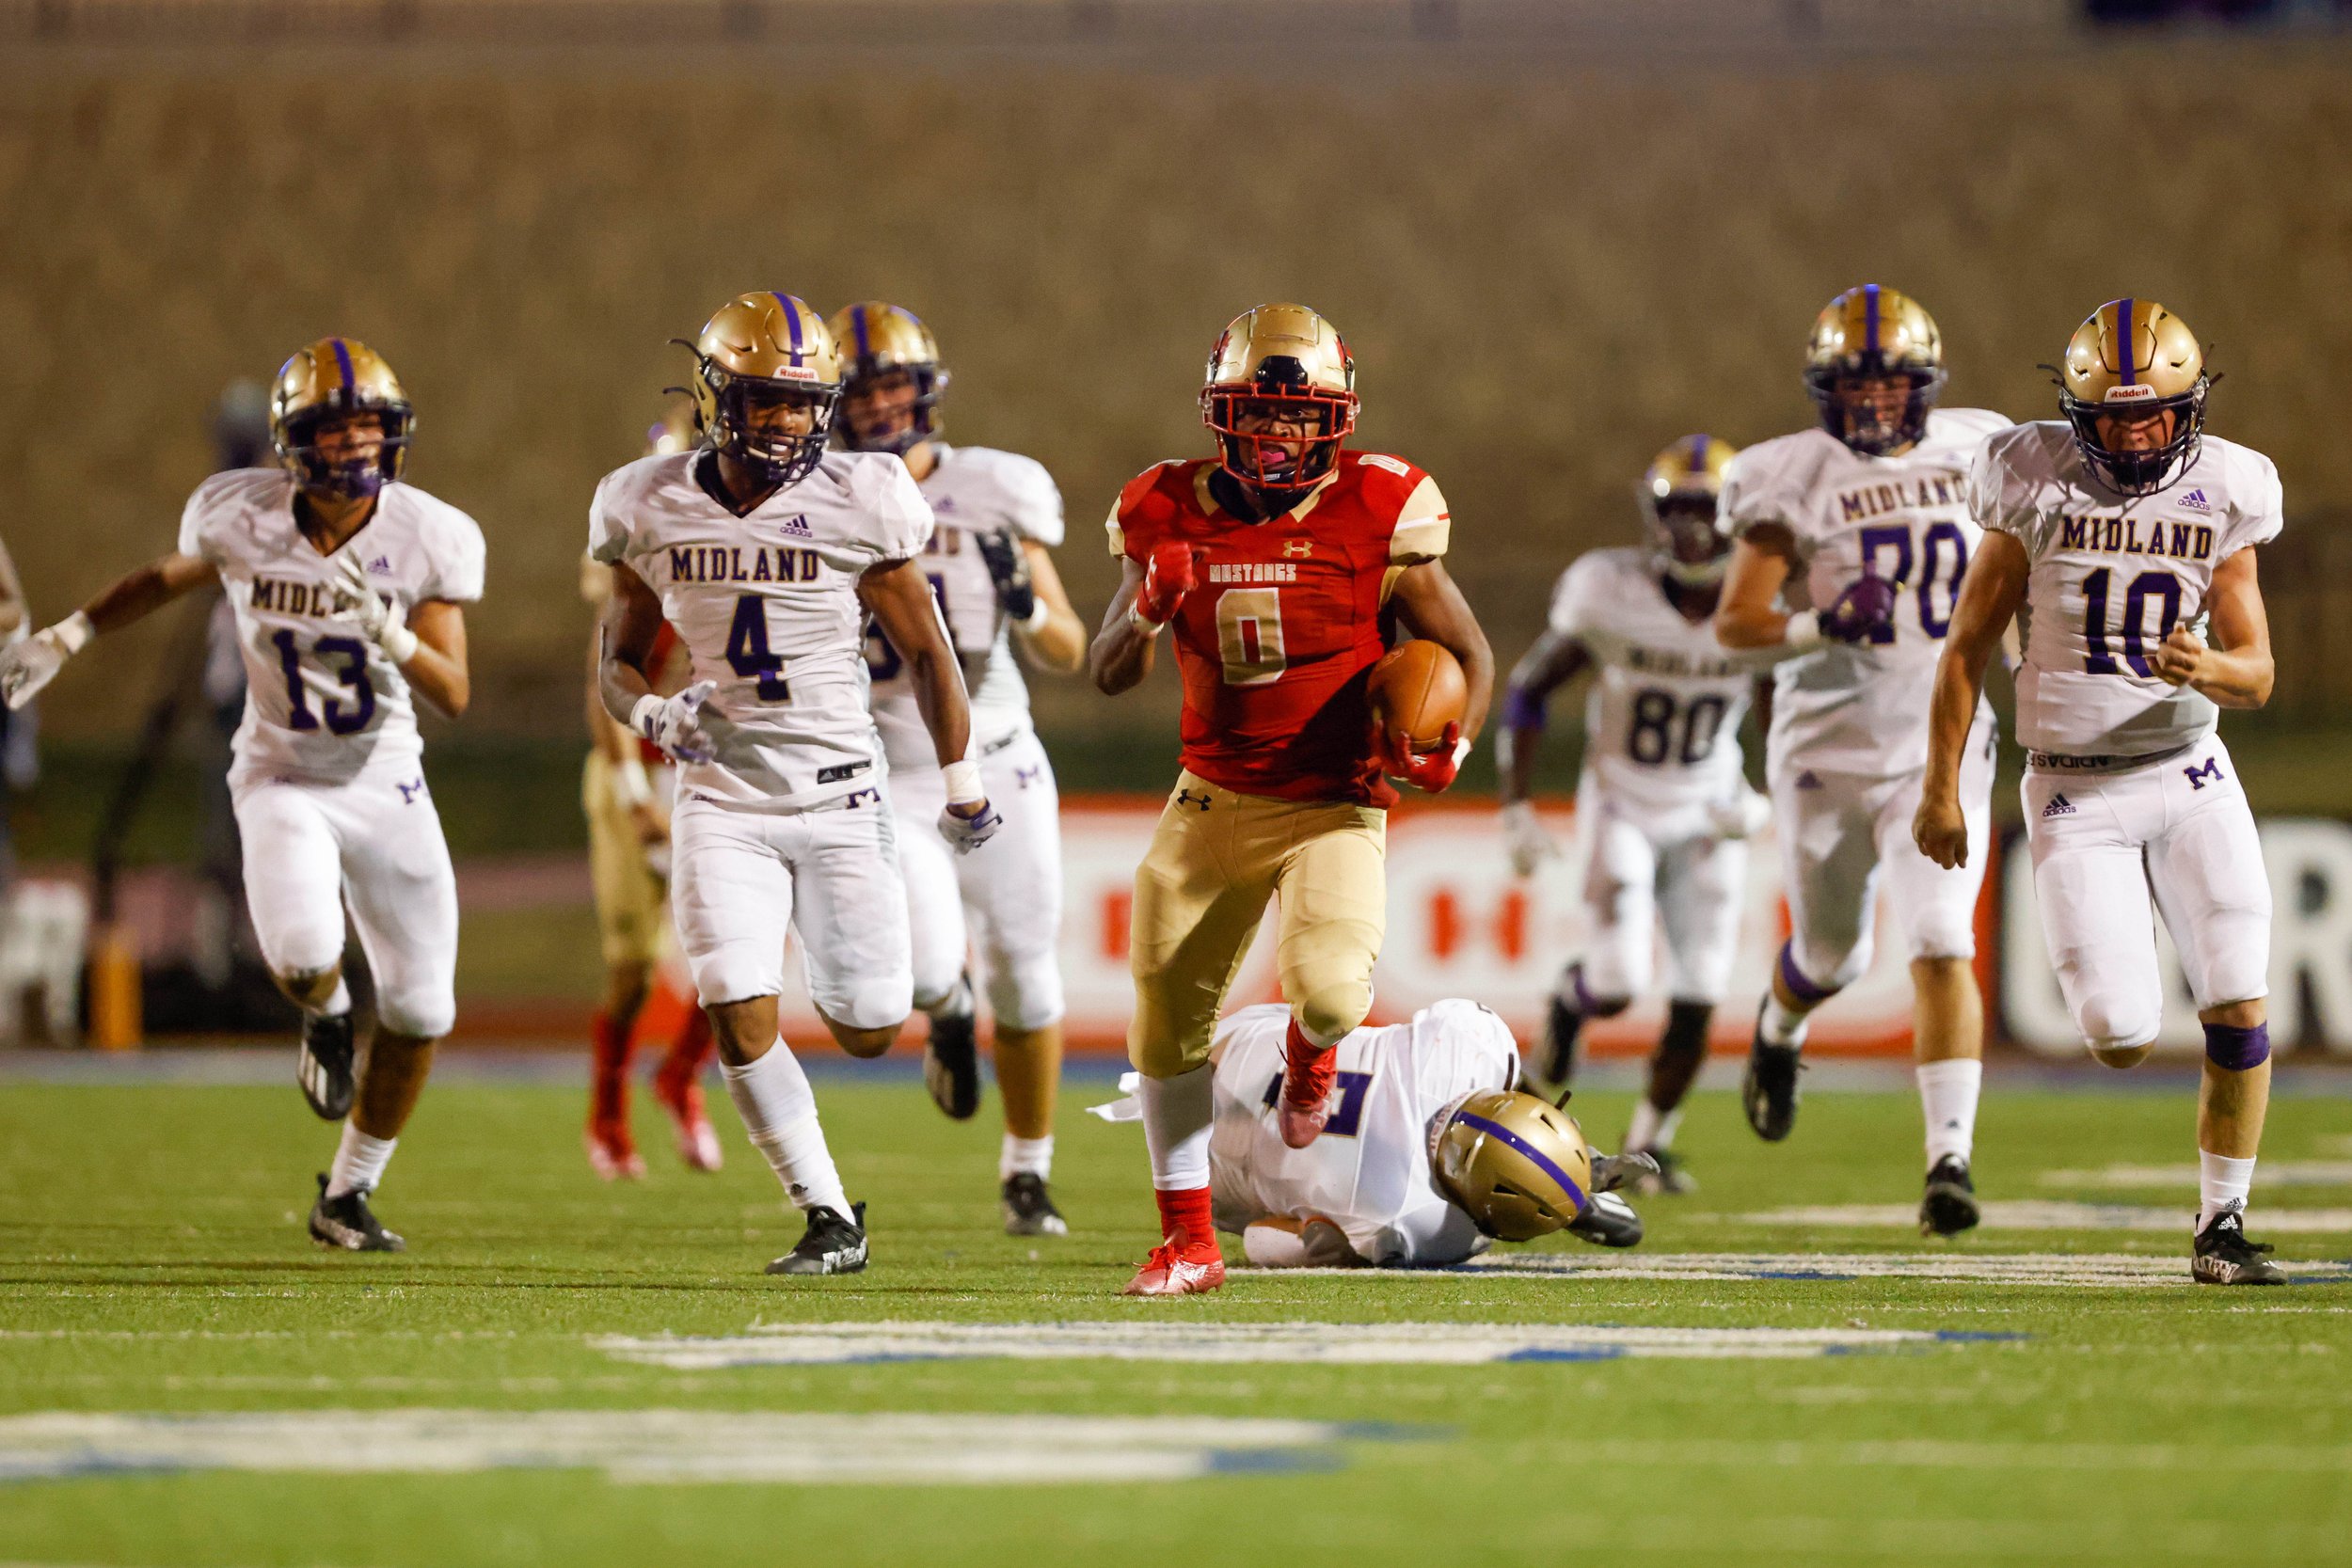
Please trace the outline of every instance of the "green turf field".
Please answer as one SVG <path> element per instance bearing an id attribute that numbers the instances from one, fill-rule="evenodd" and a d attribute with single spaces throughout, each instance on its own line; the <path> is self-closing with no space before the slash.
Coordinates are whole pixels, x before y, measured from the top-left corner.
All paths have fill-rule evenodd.
<path id="1" fill-rule="evenodd" d="M 2282 1095 L 2265 1160 L 2301 1181 L 2258 1189 L 2253 1234 L 2276 1240 L 2304 1282 L 2266 1291 L 2187 1288 L 2185 1231 L 2099 1228 L 2193 1196 L 2160 1170 L 2189 1159 L 2187 1092 L 1995 1092 L 1986 1101 L 1978 1165 L 1994 1202 L 2115 1205 L 2067 1229 L 2001 1229 L 1934 1248 L 1897 1227 L 1742 1220 L 1790 1207 L 1908 1202 L 1915 1191 L 1915 1109 L 1906 1095 L 1815 1092 L 1788 1146 L 1758 1145 L 1724 1093 L 1703 1095 L 1681 1140 L 1707 1185 L 1689 1198 L 1645 1202 L 1652 1238 L 1639 1254 L 1565 1250 L 1534 1262 L 1635 1266 L 1637 1276 L 1514 1273 L 1235 1278 L 1217 1298 L 1137 1304 L 1112 1294 L 1151 1238 L 1139 1132 L 1076 1114 L 1102 1088 L 1077 1085 L 1064 1115 L 1057 1188 L 1076 1231 L 1064 1242 L 1013 1242 L 995 1229 L 993 1130 L 942 1122 L 911 1082 L 823 1080 L 818 1087 L 851 1193 L 870 1199 L 876 1265 L 863 1277 L 787 1284 L 757 1272 L 798 1235 L 722 1107 L 731 1166 L 717 1179 L 680 1171 L 649 1111 L 640 1119 L 653 1177 L 631 1189 L 599 1187 L 583 1166 L 573 1088 L 448 1081 L 428 1095 L 377 1205 L 414 1250 L 395 1259 L 324 1255 L 297 1223 L 333 1138 L 284 1087 L 0 1084 L 0 1563 L 443 1568 L 765 1563 L 1443 1562 L 2167 1563 L 2352 1561 L 2352 1235 L 2333 1227 L 2352 1194 L 2352 1100 Z M 662 1335 L 801 1345 L 756 1328 L 829 1322 L 1115 1324 L 1120 1355 L 747 1366 Z M 1376 1356 L 1539 1340 L 1555 1359 L 1353 1365 L 1148 1360 L 1168 1328 L 1307 1323 Z M 259 1467 L 104 1474 L 158 1440 L 206 1434 Z M 1577 1108 L 1608 1139 L 1622 1125 L 1623 1097 L 1591 1094 Z M 25 1467 L 25 1433 L 60 1433 L 72 1463 Z M 1707 1358 L 1620 1354 L 1674 1343 L 1655 1328 L 1696 1329 Z M 1832 1351 L 1726 1330 L 1834 1330 Z M 1545 1325 L 1587 1325 L 1595 1345 L 1563 1350 Z M 2008 1281 L 1879 1275 L 1932 1265 Z M 183 1418 L 89 1427 L 93 1411 Z M 1432 1325 L 1367 1342 L 1379 1323 Z"/>

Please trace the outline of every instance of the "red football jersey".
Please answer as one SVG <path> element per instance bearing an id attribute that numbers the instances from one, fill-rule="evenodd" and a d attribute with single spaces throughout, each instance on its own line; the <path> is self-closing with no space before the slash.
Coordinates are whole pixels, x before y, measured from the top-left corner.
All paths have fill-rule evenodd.
<path id="1" fill-rule="evenodd" d="M 1144 472 L 1125 487 L 1108 523 L 1112 550 L 1143 564 L 1161 544 L 1179 540 L 1196 546 L 1198 587 L 1184 598 L 1171 625 L 1184 691 L 1182 736 L 1183 764 L 1194 773 L 1236 793 L 1299 800 L 1344 800 L 1385 806 L 1397 799 L 1379 770 L 1365 675 L 1387 650 L 1381 613 L 1396 572 L 1444 554 L 1451 524 L 1443 499 L 1430 476 L 1399 457 L 1343 451 L 1330 477 L 1290 512 L 1252 525 L 1222 510 L 1208 488 L 1213 460 L 1168 461 Z"/>

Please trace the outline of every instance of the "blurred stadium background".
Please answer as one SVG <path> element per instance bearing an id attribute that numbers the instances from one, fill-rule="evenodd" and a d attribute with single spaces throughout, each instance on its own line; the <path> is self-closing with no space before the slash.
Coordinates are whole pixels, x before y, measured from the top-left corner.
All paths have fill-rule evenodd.
<path id="1" fill-rule="evenodd" d="M 174 539 L 181 502 L 236 436 L 235 384 L 326 331 L 361 336 L 397 366 L 421 413 L 410 478 L 477 515 L 492 544 L 488 598 L 472 615 L 475 709 L 427 733 L 434 790 L 463 870 L 462 1034 L 575 1040 L 599 981 L 579 803 L 585 618 L 576 564 L 596 478 L 633 455 L 684 362 L 668 342 L 743 287 L 902 302 L 934 324 L 955 374 L 948 436 L 1035 454 L 1061 483 L 1073 526 L 1060 568 L 1089 622 L 1117 578 L 1095 526 L 1126 476 L 1203 445 L 1193 401 L 1204 351 L 1227 317 L 1260 299 L 1302 297 L 1339 322 L 1359 360 L 1364 444 L 1406 451 L 1440 477 L 1458 517 L 1454 566 L 1506 664 L 1533 639 L 1552 578 L 1578 551 L 1631 536 L 1630 481 L 1661 444 L 1696 427 L 1745 443 L 1810 421 L 1796 366 L 1804 330 L 1823 299 L 1864 277 L 1902 286 L 1939 317 L 1954 371 L 1947 401 L 2042 418 L 2054 404 L 2044 371 L 2086 310 L 2124 292 L 2165 299 L 2217 346 L 2213 429 L 2273 453 L 2285 478 L 2291 529 L 2264 562 L 2281 664 L 2278 702 L 2225 725 L 2259 811 L 2284 818 L 2352 816 L 2352 457 L 2338 390 L 2352 344 L 2352 4 L 2100 0 L 1294 0 L 1263 6 L 1181 0 L 0 0 L 0 527 L 40 625 Z M 17 854 L 28 881 L 112 886 L 147 964 L 147 1021 L 157 1035 L 268 1020 L 267 996 L 222 997 L 234 926 L 204 869 L 234 862 L 211 822 L 226 752 L 206 689 L 202 605 L 103 642 L 43 698 L 37 749 L 18 728 L 9 774 Z M 2299 839 L 2282 906 L 2304 1055 L 2352 1049 L 2352 828 L 2323 823 Z M 1032 682 L 1066 795 L 1151 798 L 1174 768 L 1175 683 L 1112 704 L 1077 680 Z M 18 920 L 15 973 L 71 974 L 26 934 L 50 917 L 37 895 Z M 1551 791 L 1573 788 L 1576 725 L 1558 723 Z M 1539 927 L 1514 961 L 1540 980 L 1562 957 Z M 1505 874 L 1499 849 L 1469 870 L 1483 899 Z M 30 1033 L 72 1037 L 67 1006 Z M 1460 792 L 1486 799 L 1486 755 Z"/>

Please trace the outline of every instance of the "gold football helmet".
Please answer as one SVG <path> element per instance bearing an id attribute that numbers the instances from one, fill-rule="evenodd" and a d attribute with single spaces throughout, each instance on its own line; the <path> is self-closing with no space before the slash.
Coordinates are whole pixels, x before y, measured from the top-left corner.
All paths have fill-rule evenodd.
<path id="1" fill-rule="evenodd" d="M 1591 1202 L 1591 1153 L 1576 1122 L 1565 1112 L 1533 1095 L 1506 1090 L 1484 1090 L 1467 1096 L 1443 1116 L 1434 1142 L 1432 1165 L 1436 1185 L 1447 1199 L 1466 1212 L 1482 1234 L 1504 1241 L 1526 1241 L 1558 1230 L 1575 1220 Z"/>
<path id="2" fill-rule="evenodd" d="M 388 363 L 354 338 L 329 337 L 300 349 L 280 367 L 269 396 L 268 429 L 275 455 L 303 487 L 347 498 L 373 495 L 402 475 L 415 421 L 414 410 Z M 324 427 L 358 417 L 373 417 L 381 432 L 380 447 L 357 456 L 330 456 L 320 450 L 316 439 Z"/>
<path id="3" fill-rule="evenodd" d="M 673 340 L 695 354 L 696 368 L 690 392 L 695 403 L 697 437 L 780 484 L 792 483 L 815 468 L 825 449 L 842 388 L 841 368 L 834 341 L 822 318 L 800 298 L 780 293 L 756 291 L 737 296 L 710 318 L 695 341 Z M 808 412 L 809 430 L 791 434 L 766 428 L 760 415 L 783 406 Z"/>
<path id="4" fill-rule="evenodd" d="M 913 389 L 913 402 L 904 427 L 881 430 L 859 427 L 859 410 L 847 406 L 837 425 L 844 444 L 853 450 L 888 451 L 902 454 L 935 436 L 940 428 L 937 407 L 950 378 L 941 362 L 935 337 L 926 324 L 906 309 L 880 301 L 866 301 L 847 307 L 831 317 L 829 326 L 845 360 L 844 405 L 854 403 L 868 384 L 882 376 L 903 372 Z M 885 418 L 895 426 L 901 411 L 894 409 Z"/>
<path id="5" fill-rule="evenodd" d="M 1336 328 L 1310 308 L 1291 304 L 1260 305 L 1229 324 L 1211 352 L 1200 399 L 1203 420 L 1218 438 L 1221 466 L 1237 480 L 1264 491 L 1302 491 L 1321 482 L 1334 467 L 1343 441 L 1354 429 L 1359 402 L 1353 387 L 1354 364 Z"/>
<path id="6" fill-rule="evenodd" d="M 1857 452 L 1881 456 L 1916 442 L 1924 435 L 1927 418 L 1947 377 L 1940 334 L 1931 317 L 1915 301 L 1895 290 L 1867 284 L 1839 294 L 1818 315 L 1808 344 L 1805 378 L 1825 429 Z"/>
<path id="7" fill-rule="evenodd" d="M 2059 373 L 2060 403 L 2084 462 L 2115 491 L 2131 497 L 2156 493 L 2193 460 L 2201 436 L 2206 399 L 2211 384 L 2196 337 L 2185 322 L 2157 302 L 2126 297 L 2106 303 L 2082 323 L 2069 341 Z"/>
<path id="8" fill-rule="evenodd" d="M 1637 489 L 1649 543 L 1666 575 L 1685 586 L 1703 587 L 1721 582 L 1726 569 L 1732 542 L 1717 528 L 1717 510 L 1726 468 L 1736 451 L 1730 444 L 1708 435 L 1695 434 L 1679 439 L 1655 458 Z"/>

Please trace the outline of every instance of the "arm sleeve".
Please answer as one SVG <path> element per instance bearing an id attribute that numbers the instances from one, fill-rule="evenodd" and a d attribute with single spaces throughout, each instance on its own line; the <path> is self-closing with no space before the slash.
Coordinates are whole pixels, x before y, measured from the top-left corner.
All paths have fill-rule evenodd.
<path id="1" fill-rule="evenodd" d="M 628 519 L 620 515 L 614 504 L 614 476 L 608 475 L 597 486 L 591 503 L 588 553 L 592 560 L 606 566 L 620 562 L 627 554 L 629 533 Z"/>
<path id="2" fill-rule="evenodd" d="M 1066 535 L 1063 501 L 1056 483 L 1041 463 L 1020 457 L 1009 465 L 1005 483 L 1012 530 L 1020 537 L 1051 548 L 1063 545 Z"/>
<path id="3" fill-rule="evenodd" d="M 1433 477 L 1422 475 L 1405 501 L 1391 535 L 1390 560 L 1393 565 L 1414 565 L 1444 557 L 1450 542 L 1450 511 Z"/>

